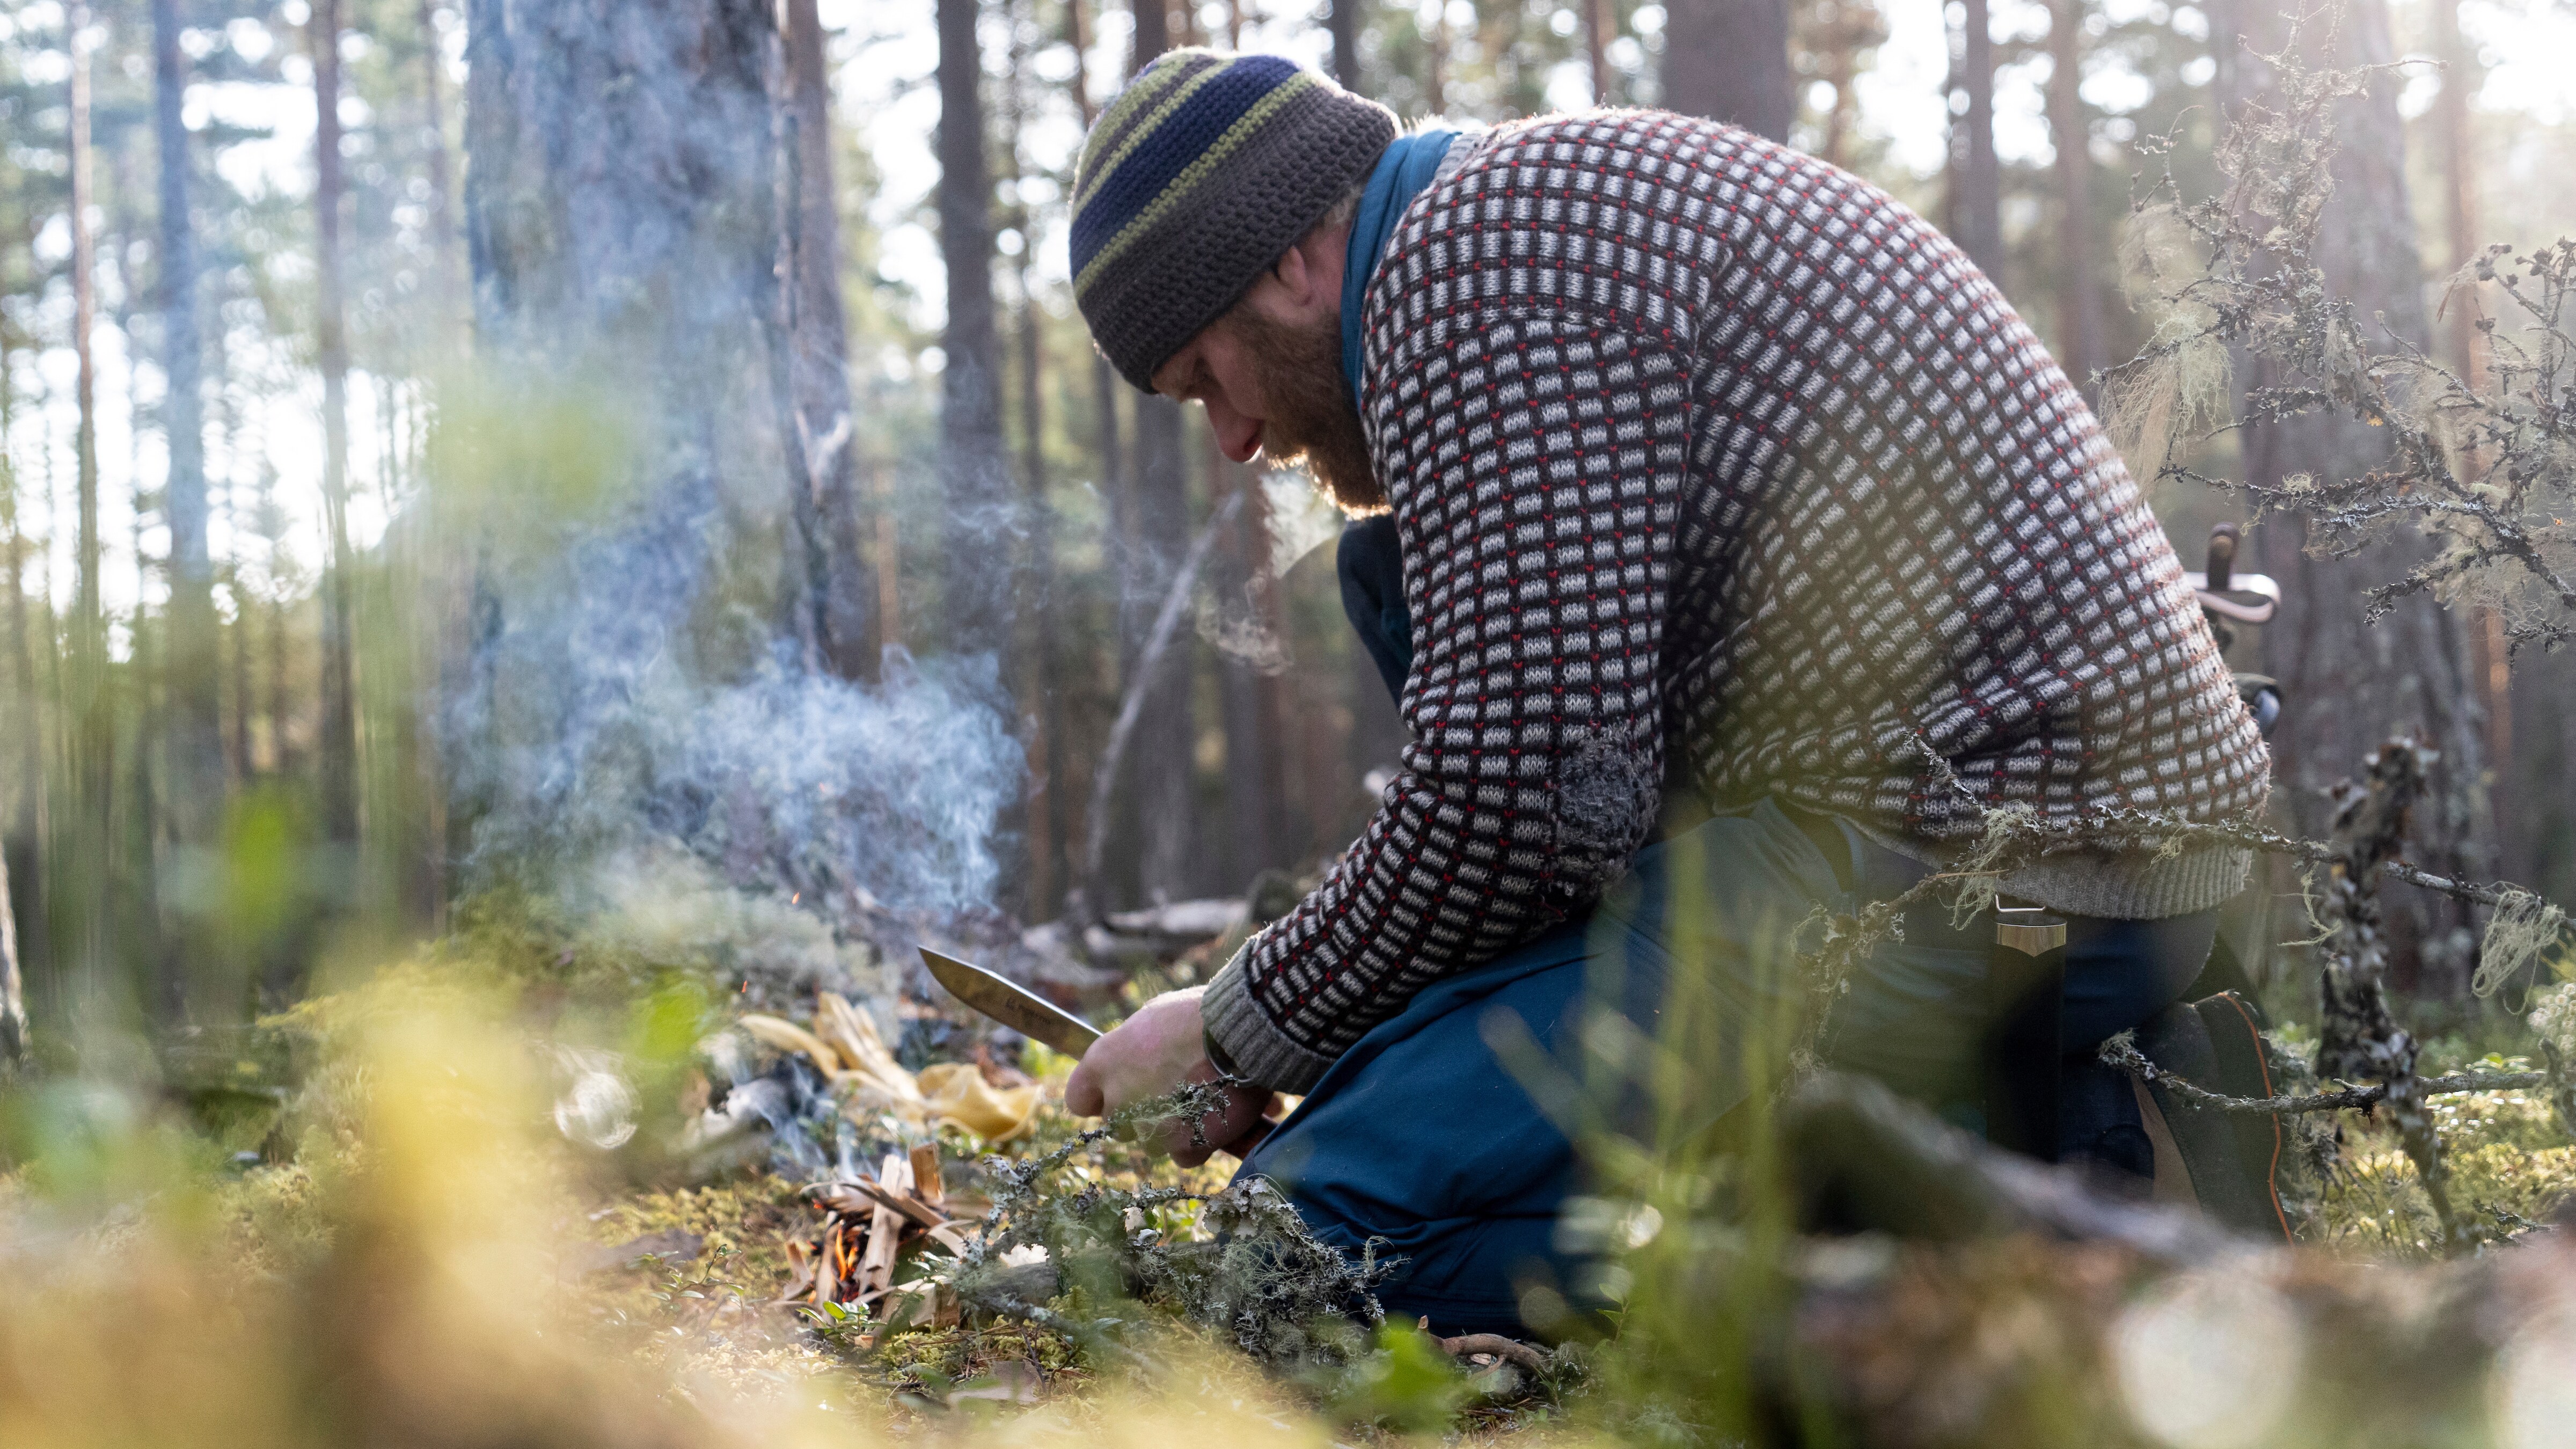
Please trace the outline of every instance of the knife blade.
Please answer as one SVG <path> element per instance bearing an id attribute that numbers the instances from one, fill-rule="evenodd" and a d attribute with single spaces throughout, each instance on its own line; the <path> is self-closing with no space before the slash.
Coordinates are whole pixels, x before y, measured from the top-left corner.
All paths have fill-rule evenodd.
<path id="1" fill-rule="evenodd" d="M 1085 1021 L 988 970 L 922 946 L 919 952 L 932 976 L 963 1003 L 990 1018 L 1064 1054 L 1079 1059 L 1103 1033 Z"/>

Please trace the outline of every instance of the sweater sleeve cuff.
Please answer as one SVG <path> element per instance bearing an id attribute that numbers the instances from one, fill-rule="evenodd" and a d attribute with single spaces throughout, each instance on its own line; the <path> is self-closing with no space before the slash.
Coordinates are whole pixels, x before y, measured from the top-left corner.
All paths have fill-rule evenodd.
<path id="1" fill-rule="evenodd" d="M 1201 1010 L 1205 1029 L 1231 1060 L 1235 1071 L 1246 1079 L 1285 1093 L 1298 1094 L 1308 1091 L 1331 1065 L 1331 1059 L 1308 1051 L 1277 1030 L 1251 994 L 1245 962 L 1257 935 L 1210 981 L 1201 998 Z"/>

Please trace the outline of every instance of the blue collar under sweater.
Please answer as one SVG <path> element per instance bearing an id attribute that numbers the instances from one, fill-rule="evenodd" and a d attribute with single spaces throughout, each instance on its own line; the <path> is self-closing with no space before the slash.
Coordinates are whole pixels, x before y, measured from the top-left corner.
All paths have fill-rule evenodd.
<path id="1" fill-rule="evenodd" d="M 1364 333 L 1361 316 L 1367 289 L 1393 228 L 1413 198 L 1430 184 L 1458 131 L 1434 129 L 1396 138 L 1377 161 L 1364 190 L 1348 242 L 1340 318 L 1343 366 L 1357 406 L 1361 395 Z"/>

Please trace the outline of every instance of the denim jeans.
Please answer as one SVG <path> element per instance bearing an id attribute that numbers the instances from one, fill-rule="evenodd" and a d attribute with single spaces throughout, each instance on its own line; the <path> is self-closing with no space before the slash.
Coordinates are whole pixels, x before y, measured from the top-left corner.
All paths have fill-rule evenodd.
<path id="1" fill-rule="evenodd" d="M 1792 935 L 1819 905 L 1844 915 L 1910 887 L 1927 868 L 1870 842 L 1844 821 L 1792 813 L 1768 799 L 1648 844 L 1587 917 L 1560 925 L 1484 966 L 1431 984 L 1347 1051 L 1240 1170 L 1274 1179 L 1319 1235 L 1354 1253 L 1373 1240 L 1403 1261 L 1379 1295 L 1392 1313 L 1429 1316 L 1441 1332 L 1523 1332 L 1518 1287 L 1534 1277 L 1564 1281 L 1578 1265 L 1557 1234 L 1559 1211 L 1582 1182 L 1568 1109 L 1531 1065 L 1601 1058 L 1580 1040 L 1598 1004 L 1627 1021 L 1630 1042 L 1669 1037 L 1667 1011 L 1688 1000 L 1698 1022 L 1687 1083 L 1657 1100 L 1632 1083 L 1585 1099 L 1603 1127 L 1645 1137 L 1655 1113 L 1666 1136 L 1712 1125 L 1778 1071 L 1778 1031 L 1801 1007 Z M 1985 1022 L 1991 917 L 1952 927 L 1946 906 L 1909 910 L 1902 941 L 1885 941 L 1860 962 L 1832 1013 L 1828 1061 L 1877 1077 L 1974 1131 L 1981 1127 L 1976 1055 Z M 2159 922 L 2070 919 L 2063 1023 L 2060 1157 L 2090 1157 L 2138 1173 L 2152 1168 L 2127 1083 L 2090 1061 L 2100 1039 L 2145 1021 L 2180 997 L 2210 955 L 2217 911 Z M 1392 688 L 1399 691 L 1411 650 L 1392 520 L 1369 519 L 1345 531 L 1338 558 L 1347 613 Z M 1523 1044 L 1509 1063 L 1497 1044 Z"/>
<path id="2" fill-rule="evenodd" d="M 1380 1254 L 1405 1260 L 1379 1295 L 1392 1313 L 1429 1316 L 1442 1332 L 1521 1332 L 1519 1288 L 1533 1278 L 1570 1283 L 1583 1265 L 1556 1233 L 1561 1208 L 1583 1181 L 1568 1109 L 1590 1110 L 1597 1125 L 1648 1142 L 1701 1132 L 1775 1077 L 1804 992 L 1790 935 L 1818 904 L 1845 914 L 1910 882 L 1902 859 L 1868 845 L 1838 821 L 1824 837 L 1769 800 L 1647 846 L 1587 919 L 1563 925 L 1477 969 L 1432 984 L 1348 1050 L 1240 1170 L 1275 1180 L 1319 1235 L 1354 1254 L 1375 1239 Z M 1833 1012 L 1828 1063 L 1877 1077 L 1971 1130 L 1980 1129 L 1977 1052 L 1985 1021 L 1990 915 L 1953 930 L 1944 907 L 1910 912 L 1904 940 L 1884 942 L 1859 962 Z M 2059 1153 L 2143 1172 L 2151 1168 L 2133 1097 L 2090 1053 L 2103 1037 L 2145 1021 L 2180 997 L 2208 955 L 2217 924 L 2215 911 L 2158 922 L 2070 920 Z M 1676 1026 L 1665 1014 L 1686 996 L 1699 1015 L 1679 1093 L 1616 1080 L 1577 1099 L 1552 1093 L 1604 1052 L 1584 1037 L 1600 1006 L 1624 1019 L 1637 1054 Z M 1835 835 L 1852 846 L 1847 862 L 1830 858 Z"/>

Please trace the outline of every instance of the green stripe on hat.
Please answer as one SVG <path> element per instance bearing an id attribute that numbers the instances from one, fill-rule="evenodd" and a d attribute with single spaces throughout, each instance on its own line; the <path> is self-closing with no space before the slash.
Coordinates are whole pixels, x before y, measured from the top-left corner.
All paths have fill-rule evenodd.
<path id="1" fill-rule="evenodd" d="M 1397 130 L 1392 112 L 1341 89 L 1315 70 L 1283 57 L 1188 49 L 1157 57 L 1108 106 L 1085 140 L 1074 187 L 1071 247 L 1076 300 L 1103 353 L 1139 388 L 1150 390 L 1153 371 L 1218 316 L 1366 175 Z"/>
<path id="2" fill-rule="evenodd" d="M 1150 67 L 1114 99 L 1111 105 L 1098 119 L 1079 159 L 1075 190 L 1077 202 L 1091 195 L 1157 122 L 1167 118 L 1173 108 L 1223 68 L 1212 52 L 1201 51 L 1172 52 L 1173 64 Z"/>
<path id="3" fill-rule="evenodd" d="M 1300 74 L 1278 87 L 1248 110 L 1211 146 L 1188 165 L 1158 197 L 1126 224 L 1093 258 L 1075 282 L 1077 292 L 1109 262 L 1129 248 L 1148 227 L 1190 199 L 1195 190 L 1262 125 L 1321 78 Z"/>

